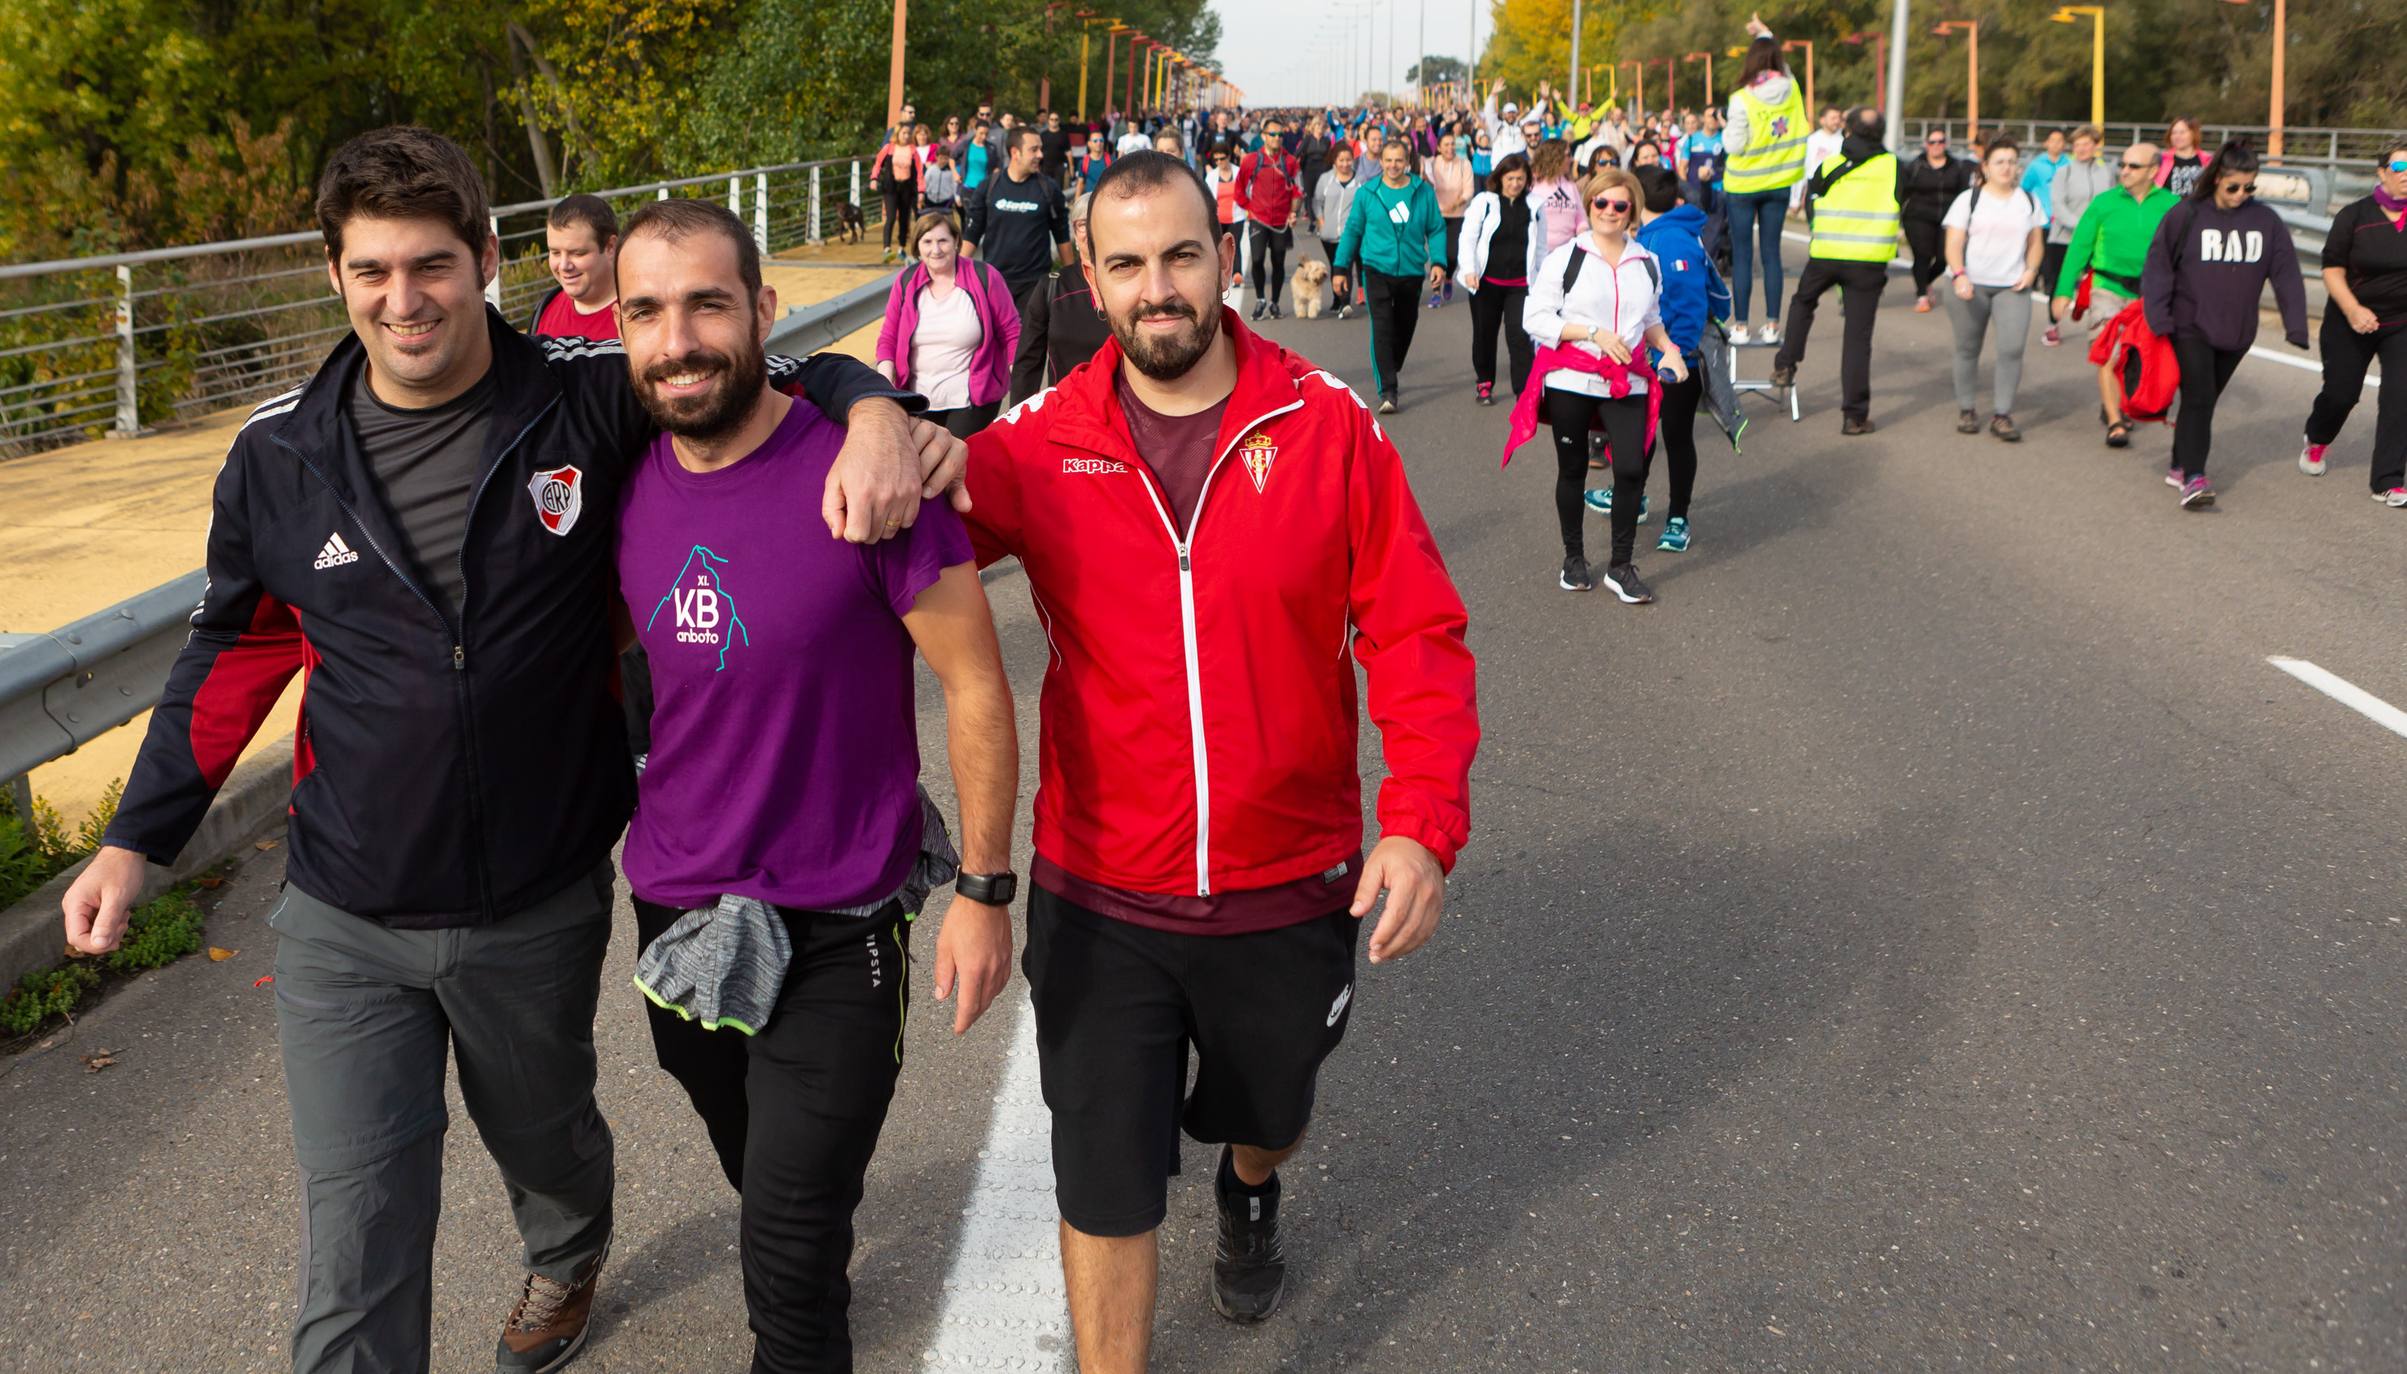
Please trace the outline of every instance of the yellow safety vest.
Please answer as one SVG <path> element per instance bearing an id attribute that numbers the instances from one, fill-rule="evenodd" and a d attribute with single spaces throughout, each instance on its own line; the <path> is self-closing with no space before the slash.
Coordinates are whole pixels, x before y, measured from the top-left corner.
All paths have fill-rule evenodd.
<path id="1" fill-rule="evenodd" d="M 1896 194 L 1897 157 L 1884 151 L 1847 172 L 1811 203 L 1810 258 L 1885 263 L 1896 257 L 1901 212 Z"/>
<path id="2" fill-rule="evenodd" d="M 1799 89 L 1793 80 L 1778 106 L 1763 101 L 1750 87 L 1739 92 L 1749 117 L 1750 146 L 1744 150 L 1730 150 L 1724 175 L 1724 189 L 1734 195 L 1786 189 L 1801 180 L 1805 174 L 1806 144 L 1809 127 Z"/>

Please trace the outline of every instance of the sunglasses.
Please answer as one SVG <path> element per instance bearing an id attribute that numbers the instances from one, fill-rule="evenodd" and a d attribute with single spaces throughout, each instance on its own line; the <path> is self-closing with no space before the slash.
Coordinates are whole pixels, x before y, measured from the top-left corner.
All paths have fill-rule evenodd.
<path id="1" fill-rule="evenodd" d="M 2394 158 L 2385 164 L 2385 169 L 2393 173 L 2407 173 L 2407 159 Z"/>
<path id="2" fill-rule="evenodd" d="M 2254 182 L 2249 182 L 2234 188 L 2223 188 L 2236 191 L 2241 194 L 2255 194 L 2258 185 Z"/>
<path id="3" fill-rule="evenodd" d="M 1626 215 L 1630 211 L 1631 203 L 1627 198 L 1599 196 L 1592 200 L 1592 208 Z"/>
<path id="4" fill-rule="evenodd" d="M 1937 147 L 1946 145 L 1949 140 L 1944 137 L 1934 137 L 1926 140 L 1926 146 L 1930 146 Z"/>
<path id="5" fill-rule="evenodd" d="M 2148 170 L 2150 165 L 2143 161 L 2127 161 L 2120 163 L 2123 170 Z"/>

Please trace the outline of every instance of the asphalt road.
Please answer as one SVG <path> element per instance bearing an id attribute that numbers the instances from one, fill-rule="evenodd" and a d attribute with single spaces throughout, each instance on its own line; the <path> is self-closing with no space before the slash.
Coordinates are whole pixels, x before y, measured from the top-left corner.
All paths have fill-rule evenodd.
<path id="1" fill-rule="evenodd" d="M 2031 350 L 2017 446 L 1954 434 L 1944 317 L 1911 315 L 1895 286 L 1880 324 L 1875 437 L 1837 436 L 1835 317 L 1806 367 L 1802 425 L 1760 408 L 1743 457 L 1707 442 L 1691 553 L 1639 555 L 1662 601 L 1646 609 L 1560 592 L 1544 444 L 1498 472 L 1503 412 L 1471 405 L 1463 305 L 1426 314 L 1392 431 L 1471 610 L 1487 735 L 1475 776 L 1475 829 L 1433 946 L 1365 977 L 1308 1146 L 1287 1171 L 1291 1297 L 1268 1326 L 1232 1329 L 1208 1311 L 1208 1154 L 1191 1145 L 1166 1232 L 1160 1370 L 2400 1369 L 2407 1366 L 2407 1220 L 2400 1190 L 2407 870 L 2397 836 L 2407 741 L 2267 664 L 2294 655 L 2407 705 L 2400 513 L 2363 496 L 2372 394 L 2319 482 L 2291 466 L 2313 375 L 2250 359 L 2224 402 L 2213 513 L 2182 514 L 2161 479 L 2164 432 L 2116 454 L 2099 445 L 2090 375 L 2075 349 Z M 265 970 L 279 851 L 267 851 L 223 890 L 209 939 L 241 953 L 147 976 L 0 1079 L 0 1367 L 271 1370 L 292 1304 L 295 1205 Z M 649 1063 L 623 918 L 605 994 L 602 1094 L 621 1146 L 621 1232 L 587 1369 L 740 1370 L 746 1355 L 732 1197 L 674 1086 Z M 854 1324 L 864 1371 L 924 1367 L 1012 1027 L 1000 1014 L 959 1043 L 924 999 L 861 1218 Z M 437 1369 L 478 1368 L 515 1290 L 515 1249 L 494 1173 L 458 1112 L 436 1290 Z M 1043 641 L 1017 577 L 992 587 L 1030 744 Z M 1324 319 L 1268 331 L 1368 391 L 1364 325 Z M 930 712 L 923 753 L 941 782 L 942 726 Z M 119 1064 L 90 1074 L 78 1057 L 107 1047 Z"/>

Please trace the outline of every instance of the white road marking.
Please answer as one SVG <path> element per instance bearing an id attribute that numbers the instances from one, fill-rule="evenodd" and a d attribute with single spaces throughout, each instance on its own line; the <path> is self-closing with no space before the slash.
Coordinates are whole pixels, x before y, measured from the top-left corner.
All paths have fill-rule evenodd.
<path id="1" fill-rule="evenodd" d="M 2407 737 L 2407 713 L 2312 662 L 2278 656 L 2271 656 L 2266 660 L 2275 667 L 2403 737 Z"/>
<path id="2" fill-rule="evenodd" d="M 934 1340 L 923 1356 L 924 1369 L 1013 1371 L 1017 1374 L 1056 1374 L 1070 1365 L 1073 1346 L 1060 1267 L 1048 1114 L 1042 1098 L 1032 1008 L 1023 995 L 1018 1001 L 1001 1081 L 956 1251 L 942 1285 L 942 1303 Z"/>

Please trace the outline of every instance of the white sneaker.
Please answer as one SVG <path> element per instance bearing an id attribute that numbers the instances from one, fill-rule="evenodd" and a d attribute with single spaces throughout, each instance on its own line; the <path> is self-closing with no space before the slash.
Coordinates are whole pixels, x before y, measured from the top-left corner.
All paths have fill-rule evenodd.
<path id="1" fill-rule="evenodd" d="M 2300 472 L 2312 476 L 2319 476 L 2325 473 L 2327 465 L 2325 454 L 2326 446 L 2303 441 L 2298 461 Z"/>
<path id="2" fill-rule="evenodd" d="M 1758 337 L 1758 342 L 1764 345 L 1777 345 L 1780 341 L 1780 332 L 1777 323 L 1773 322 L 1764 326 Z"/>
<path id="3" fill-rule="evenodd" d="M 2407 487 L 2394 487 L 2387 491 L 2373 494 L 2373 500 L 2391 508 L 2407 508 Z"/>
<path id="4" fill-rule="evenodd" d="M 1730 327 L 1730 342 L 1735 345 L 1745 345 L 1750 343 L 1750 334 L 1748 326 L 1744 324 L 1737 324 Z"/>

